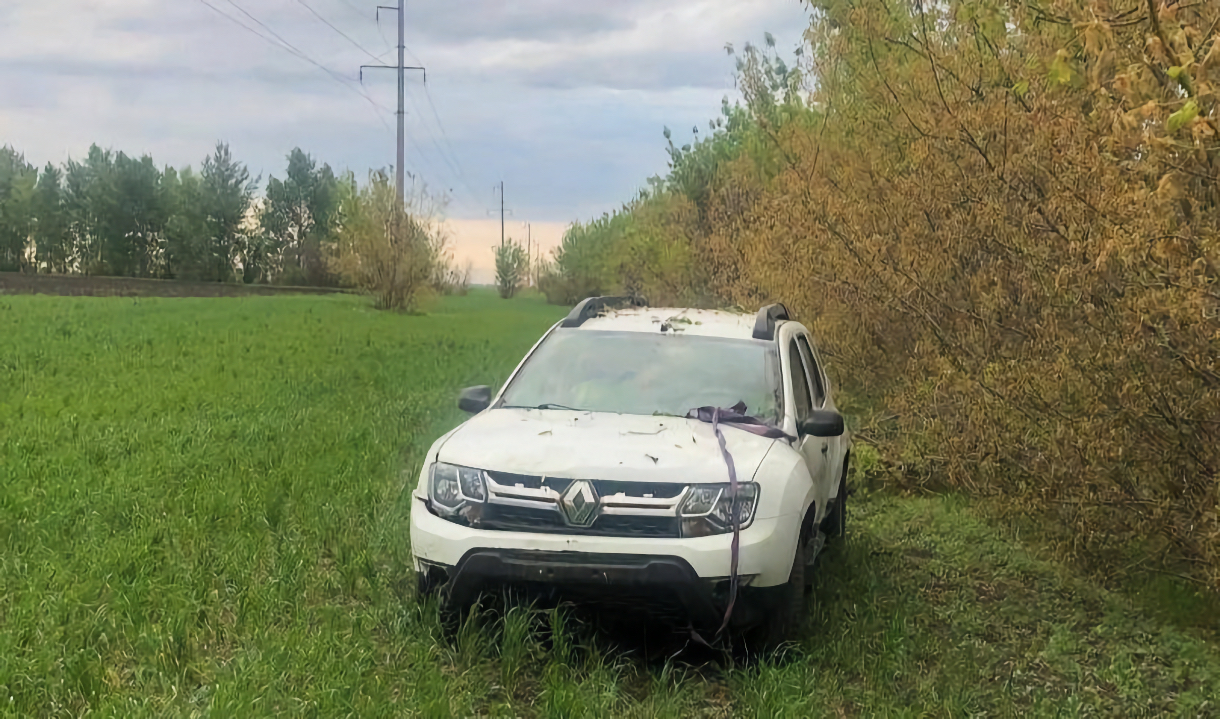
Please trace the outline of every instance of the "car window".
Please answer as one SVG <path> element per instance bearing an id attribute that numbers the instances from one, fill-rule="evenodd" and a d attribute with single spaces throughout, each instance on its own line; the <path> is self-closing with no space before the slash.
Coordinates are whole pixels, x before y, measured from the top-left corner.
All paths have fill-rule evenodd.
<path id="1" fill-rule="evenodd" d="M 797 339 L 801 354 L 812 382 L 813 407 L 818 408 L 824 407 L 826 400 L 826 393 L 820 369 L 815 359 L 806 336 L 800 335 Z"/>
<path id="2" fill-rule="evenodd" d="M 794 399 L 795 404 L 794 408 L 797 421 L 809 416 L 812 411 L 811 397 L 801 354 L 796 341 L 792 341 L 789 346 L 790 361 Z"/>
<path id="3" fill-rule="evenodd" d="M 501 396 L 504 406 L 527 407 L 557 405 L 574 409 L 640 415 L 658 414 L 684 416 L 692 409 L 708 406 L 727 408 L 744 402 L 748 414 L 770 422 L 778 422 L 782 408 L 779 356 L 773 343 L 755 340 L 661 333 L 558 329 L 541 344 Z"/>

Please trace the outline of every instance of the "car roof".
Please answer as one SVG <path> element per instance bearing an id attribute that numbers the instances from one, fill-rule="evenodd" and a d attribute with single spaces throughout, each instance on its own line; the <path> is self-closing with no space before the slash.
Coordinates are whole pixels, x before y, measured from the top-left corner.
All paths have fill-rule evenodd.
<path id="1" fill-rule="evenodd" d="M 686 308 L 631 307 L 608 311 L 584 321 L 576 330 L 581 331 L 612 331 L 657 333 L 661 331 L 662 324 L 667 324 L 670 331 L 690 335 L 752 340 L 756 316 L 747 313 L 722 310 L 709 310 Z"/>

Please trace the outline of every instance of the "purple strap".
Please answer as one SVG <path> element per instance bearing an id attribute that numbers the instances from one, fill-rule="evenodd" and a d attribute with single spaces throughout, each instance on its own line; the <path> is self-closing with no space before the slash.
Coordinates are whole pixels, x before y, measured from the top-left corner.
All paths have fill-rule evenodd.
<path id="1" fill-rule="evenodd" d="M 756 417 L 744 414 L 746 408 L 743 403 L 739 403 L 733 407 L 728 409 L 713 407 L 702 407 L 690 410 L 686 417 L 690 419 L 694 419 L 707 423 L 721 423 L 730 424 L 745 431 L 761 436 L 776 439 L 793 439 L 780 429 L 771 425 Z"/>
<path id="2" fill-rule="evenodd" d="M 733 534 L 731 544 L 730 579 L 729 599 L 722 624 L 716 634 L 717 638 L 724 632 L 730 621 L 739 589 L 739 566 L 740 526 L 738 484 L 734 460 L 726 445 L 726 441 L 720 426 L 723 423 L 760 436 L 777 439 L 793 439 L 784 432 L 758 418 L 745 414 L 746 405 L 740 402 L 731 408 L 703 407 L 690 410 L 686 417 L 711 424 L 728 471 L 730 496 L 732 500 L 731 515 Z"/>
<path id="3" fill-rule="evenodd" d="M 729 624 L 735 604 L 738 591 L 739 578 L 738 574 L 740 535 L 740 526 L 738 484 L 734 461 L 726 446 L 726 441 L 720 427 L 720 408 L 713 408 L 711 414 L 712 427 L 728 470 L 729 480 L 729 492 L 732 499 L 731 512 L 731 518 L 733 533 L 731 544 L 730 579 L 729 598 L 723 622 L 716 634 L 720 636 Z"/>

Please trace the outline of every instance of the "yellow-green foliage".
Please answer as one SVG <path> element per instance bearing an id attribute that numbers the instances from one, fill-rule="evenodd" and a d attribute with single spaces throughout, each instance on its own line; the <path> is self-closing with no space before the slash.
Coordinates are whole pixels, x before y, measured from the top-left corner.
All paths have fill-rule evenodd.
<path id="1" fill-rule="evenodd" d="M 753 49 L 739 65 L 746 104 L 727 113 L 739 124 L 679 152 L 664 186 L 666 204 L 677 194 L 696 203 L 697 231 L 670 235 L 689 238 L 690 276 L 706 283 L 694 289 L 746 306 L 783 299 L 814 327 L 845 384 L 878 409 L 863 434 L 879 444 L 897 480 L 1007 497 L 1006 504 L 1065 528 L 1072 548 L 1125 551 L 1137 540 L 1145 557 L 1186 559 L 1192 574 L 1220 587 L 1220 156 L 1216 106 L 1220 67 L 1220 4 L 1101 0 L 1018 3 L 976 0 L 932 4 L 855 0 L 819 1 L 800 62 L 806 103 L 793 99 L 773 57 Z"/>
<path id="2" fill-rule="evenodd" d="M 352 185 L 343 200 L 344 222 L 337 232 L 329 259 L 330 268 L 348 283 L 372 295 L 380 309 L 414 310 L 422 296 L 433 288 L 439 275 L 444 276 L 444 237 L 433 218 L 418 201 L 408 209 L 384 172 L 373 172 L 366 186 L 358 190 Z"/>

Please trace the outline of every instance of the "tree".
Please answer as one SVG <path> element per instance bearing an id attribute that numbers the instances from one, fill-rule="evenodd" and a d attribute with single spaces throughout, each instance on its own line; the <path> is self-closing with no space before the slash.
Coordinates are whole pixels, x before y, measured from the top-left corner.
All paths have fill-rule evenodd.
<path id="1" fill-rule="evenodd" d="M 113 174 L 115 185 L 112 189 L 115 203 L 107 208 L 112 214 L 103 255 L 109 273 L 121 276 L 150 277 L 159 273 L 163 255 L 161 244 L 167 216 L 163 202 L 162 175 L 149 155 L 136 159 L 121 152 L 114 157 Z"/>
<path id="2" fill-rule="evenodd" d="M 24 156 L 7 146 L 0 147 L 0 271 L 19 271 L 25 269 L 27 250 L 32 224 L 32 203 L 38 171 L 25 161 Z"/>
<path id="3" fill-rule="evenodd" d="M 170 278 L 196 280 L 212 279 L 215 266 L 209 255 L 208 238 L 207 205 L 200 176 L 187 167 L 179 171 L 167 167 L 164 174 L 163 195 L 168 211 L 168 217 L 165 229 L 165 275 Z"/>
<path id="4" fill-rule="evenodd" d="M 276 251 L 275 243 L 262 228 L 260 218 L 260 225 L 243 235 L 239 252 L 239 256 L 242 267 L 242 279 L 245 284 L 262 283 L 270 283 L 282 269 L 282 255 Z M 252 214 L 261 218 L 265 211 L 265 203 L 259 199 L 251 202 Z"/>
<path id="5" fill-rule="evenodd" d="M 201 176 L 201 191 L 206 223 L 206 238 L 202 247 L 202 264 L 207 268 L 206 279 L 218 281 L 231 280 L 240 252 L 247 246 L 245 226 L 258 180 L 252 180 L 246 166 L 234 160 L 227 144 L 219 141 L 213 155 L 203 161 Z"/>
<path id="6" fill-rule="evenodd" d="M 427 208 L 426 198 L 420 196 L 413 204 L 416 213 L 409 212 L 397 195 L 396 187 L 385 172 L 371 172 L 369 184 L 356 192 L 354 179 L 349 178 L 342 208 L 343 222 L 330 253 L 330 268 L 349 283 L 373 295 L 379 309 L 415 310 L 422 296 L 430 289 L 438 259 L 437 248 L 443 244 L 443 238 Z"/>
<path id="7" fill-rule="evenodd" d="M 512 298 L 520 288 L 528 268 L 528 256 L 524 247 L 519 243 L 511 239 L 495 249 L 496 282 L 498 291 L 501 297 L 505 299 Z"/>
<path id="8" fill-rule="evenodd" d="M 765 49 L 748 49 L 737 58 L 744 104 L 727 110 L 704 139 L 670 150 L 671 172 L 619 215 L 573 228 L 556 258 L 558 277 L 569 281 L 583 273 L 614 289 L 638 286 L 651 298 L 685 270 L 694 289 L 728 305 L 753 306 L 781 300 L 809 324 L 844 375 L 848 397 L 869 397 L 878 414 L 862 431 L 893 461 L 891 479 L 906 485 L 936 484 L 992 496 L 1068 528 L 1082 549 L 1141 548 L 1180 560 L 1198 577 L 1220 588 L 1220 333 L 1220 101 L 1220 4 L 1126 0 L 886 2 L 882 0 L 818 0 L 796 78 Z"/>
<path id="9" fill-rule="evenodd" d="M 83 162 L 68 161 L 65 174 L 65 201 L 74 237 L 74 243 L 80 255 L 80 271 L 86 274 L 117 274 L 111 265 L 116 262 L 126 268 L 130 254 L 125 246 L 120 211 L 119 185 L 114 154 L 93 144 Z"/>
<path id="10" fill-rule="evenodd" d="M 75 257 L 75 250 L 73 246 L 63 199 L 62 181 L 63 173 L 49 162 L 39 176 L 34 191 L 32 210 L 34 224 L 33 233 L 36 263 L 48 272 L 63 273 L 71 271 Z"/>
<path id="11" fill-rule="evenodd" d="M 289 154 L 286 178 L 282 181 L 273 177 L 268 180 L 265 205 L 261 223 L 267 244 L 263 251 L 282 253 L 284 260 L 283 276 L 290 283 L 301 282 L 320 285 L 331 283 L 324 260 L 325 246 L 331 242 L 339 208 L 339 183 L 328 164 L 318 168 L 313 158 L 297 148 Z"/>

